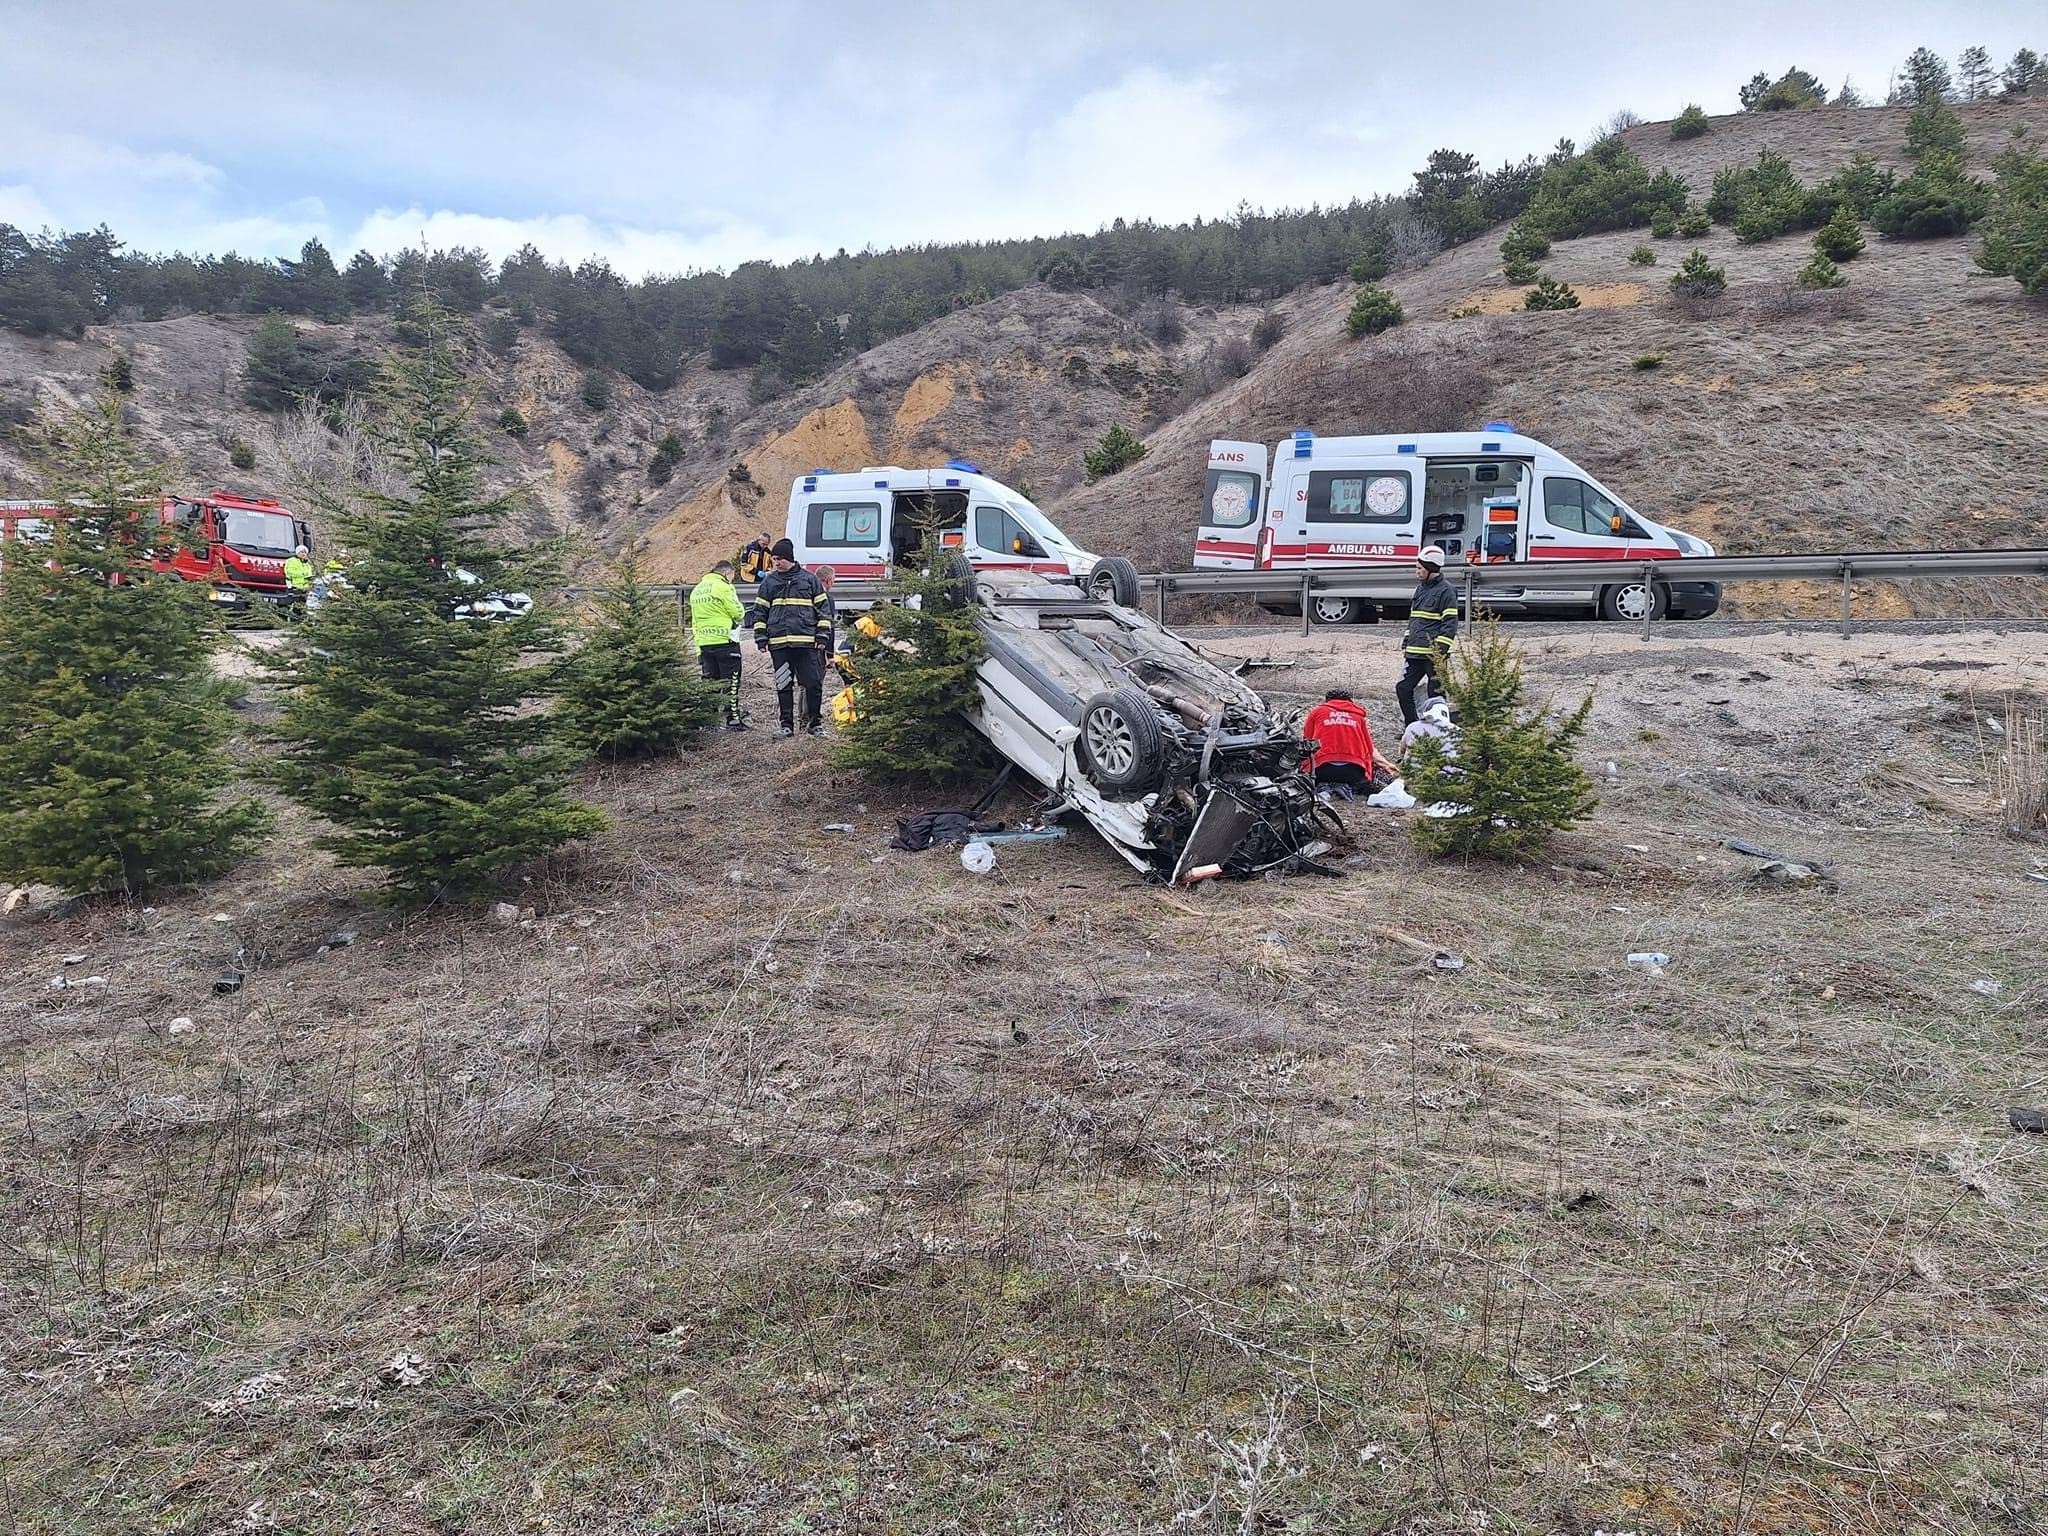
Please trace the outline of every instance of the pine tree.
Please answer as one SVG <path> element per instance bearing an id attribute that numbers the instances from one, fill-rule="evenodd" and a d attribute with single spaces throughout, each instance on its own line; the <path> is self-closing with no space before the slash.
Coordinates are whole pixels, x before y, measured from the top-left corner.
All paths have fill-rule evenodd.
<path id="1" fill-rule="evenodd" d="M 723 717 L 724 698 L 700 678 L 672 603 L 651 594 L 643 581 L 637 557 L 630 552 L 614 567 L 594 621 L 566 667 L 561 712 L 570 739 L 587 752 L 613 760 L 673 752 Z"/>
<path id="2" fill-rule="evenodd" d="M 316 238 L 305 241 L 298 261 L 280 260 L 288 306 L 295 312 L 330 321 L 344 315 L 348 307 L 342 277 L 325 245 Z"/>
<path id="3" fill-rule="evenodd" d="M 1669 282 L 1673 293 L 1683 298 L 1700 299 L 1720 294 L 1726 290 L 1726 276 L 1724 270 L 1711 264 L 1703 251 L 1695 249 L 1684 261 Z"/>
<path id="4" fill-rule="evenodd" d="M 1902 78 L 1893 93 L 1892 100 L 1895 104 L 1909 104 L 1922 105 L 1945 100 L 1951 95 L 1952 79 L 1948 66 L 1941 57 L 1926 47 L 1915 48 L 1902 67 Z"/>
<path id="5" fill-rule="evenodd" d="M 1845 204 L 1837 207 L 1834 213 L 1814 236 L 1813 245 L 1817 252 L 1836 262 L 1852 260 L 1863 251 L 1865 243 L 1853 211 Z"/>
<path id="6" fill-rule="evenodd" d="M 1452 756 L 1438 740 L 1425 738 L 1412 748 L 1405 775 L 1407 788 L 1424 804 L 1451 807 L 1451 816 L 1418 816 L 1413 825 L 1416 838 L 1430 852 L 1512 856 L 1541 845 L 1555 832 L 1587 818 L 1598 804 L 1590 778 L 1572 754 L 1585 731 L 1593 702 L 1590 693 L 1570 714 L 1554 714 L 1549 705 L 1529 709 L 1521 659 L 1496 620 L 1488 620 L 1462 640 L 1443 681 L 1458 723 Z"/>
<path id="7" fill-rule="evenodd" d="M 2018 142 L 1992 162 L 1996 177 L 1988 214 L 1982 226 L 1984 241 L 1976 263 L 1989 272 L 2013 277 L 2028 294 L 2048 293 L 2048 160 Z"/>
<path id="8" fill-rule="evenodd" d="M 2016 96 L 2027 95 L 2048 83 L 2048 66 L 2032 49 L 2022 48 L 2017 50 L 2003 72 L 2000 80 L 2006 94 Z"/>
<path id="9" fill-rule="evenodd" d="M 1366 285 L 1358 290 L 1345 322 L 1346 331 L 1353 338 L 1379 334 L 1403 322 L 1405 315 L 1403 308 L 1390 290 L 1376 285 Z"/>
<path id="10" fill-rule="evenodd" d="M 987 650 L 969 587 L 973 574 L 950 554 L 941 568 L 899 571 L 892 579 L 890 602 L 870 611 L 881 632 L 875 638 L 856 627 L 848 668 L 853 678 L 854 718 L 846 724 L 834 751 L 834 764 L 884 778 L 939 779 L 958 777 L 986 764 L 987 752 L 982 740 L 961 718 L 980 701 L 976 670 Z M 936 530 L 927 530 L 924 549 L 936 548 Z"/>
<path id="11" fill-rule="evenodd" d="M 390 396 L 376 426 L 407 488 L 397 494 L 358 489 L 359 501 L 337 504 L 330 514 L 352 556 L 348 591 L 325 602 L 304 626 L 305 649 L 279 664 L 286 692 L 276 735 L 282 750 L 265 775 L 285 793 L 335 826 L 316 840 L 344 864 L 384 868 L 394 901 L 408 905 L 476 890 L 496 873 L 603 828 L 603 814 L 570 796 L 567 779 L 577 759 L 556 717 L 538 705 L 553 685 L 562 638 L 545 603 L 508 622 L 488 623 L 469 612 L 478 595 L 536 587 L 547 577 L 544 559 L 505 543 L 497 532 L 510 510 L 510 496 L 486 494 L 462 371 L 451 351 L 449 317 L 422 299 L 409 316 L 426 343 L 391 363 Z"/>
<path id="12" fill-rule="evenodd" d="M 224 692 L 207 659 L 218 634 L 197 585 L 154 572 L 151 561 L 165 467 L 151 461 L 126 435 L 119 394 L 110 391 L 86 409 L 60 413 L 45 428 L 41 445 L 43 488 L 68 513 L 52 519 L 52 538 L 29 558 L 18 545 L 0 569 L 0 877 L 51 884 L 68 892 L 121 891 L 133 895 L 158 885 L 190 883 L 223 872 L 242 857 L 268 820 L 255 800 L 221 798 L 232 774 L 224 748 L 232 727 Z"/>
<path id="13" fill-rule="evenodd" d="M 1581 300 L 1567 283 L 1548 275 L 1543 275 L 1525 297 L 1523 309 L 1530 311 L 1558 311 L 1580 308 Z"/>
<path id="14" fill-rule="evenodd" d="M 343 278 L 343 290 L 349 306 L 354 312 L 367 313 L 382 310 L 390 301 L 390 283 L 381 263 L 366 250 L 360 250 L 351 258 Z"/>
<path id="15" fill-rule="evenodd" d="M 1981 46 L 1970 46 L 1958 56 L 1956 74 L 1962 97 L 1967 101 L 1975 101 L 1989 96 L 1995 75 L 1988 50 Z"/>
<path id="16" fill-rule="evenodd" d="M 1096 447 L 1084 450 L 1083 455 L 1087 481 L 1092 484 L 1131 466 L 1145 457 L 1149 449 L 1140 438 L 1119 423 L 1111 426 Z"/>
<path id="17" fill-rule="evenodd" d="M 1818 290 L 1838 288 L 1847 285 L 1848 279 L 1824 251 L 1816 249 L 1808 264 L 1793 279 L 1795 286 L 1803 289 Z"/>

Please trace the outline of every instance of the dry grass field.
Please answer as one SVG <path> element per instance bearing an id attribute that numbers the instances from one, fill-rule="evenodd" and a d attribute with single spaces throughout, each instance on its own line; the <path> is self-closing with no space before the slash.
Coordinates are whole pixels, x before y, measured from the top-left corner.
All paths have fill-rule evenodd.
<path id="1" fill-rule="evenodd" d="M 40 904 L 0 919 L 5 1376 L 0 1378 L 0 1509 L 14 1532 L 1017 1532 L 2020 1533 L 2048 1521 L 2048 1308 L 2044 1139 L 2009 1129 L 2007 1106 L 2048 1100 L 2048 846 L 1999 834 L 1997 722 L 2048 701 L 2048 638 L 1621 635 L 1596 628 L 1528 636 L 1532 676 L 1565 699 L 1593 688 L 1597 817 L 1523 868 L 1426 861 L 1393 816 L 1357 811 L 1349 874 L 1173 892 L 1143 885 L 1091 835 L 1004 850 L 995 876 L 884 847 L 901 802 L 825 768 L 817 744 L 730 737 L 674 762 L 591 775 L 618 829 L 533 874 L 507 927 L 476 911 L 382 914 L 287 815 L 269 855 L 229 883 L 141 906 Z M 1298 703 L 1344 680 L 1387 719 L 1391 633 L 1256 641 L 1272 694 Z M 1822 885 L 1763 884 L 1730 835 L 1824 864 Z"/>

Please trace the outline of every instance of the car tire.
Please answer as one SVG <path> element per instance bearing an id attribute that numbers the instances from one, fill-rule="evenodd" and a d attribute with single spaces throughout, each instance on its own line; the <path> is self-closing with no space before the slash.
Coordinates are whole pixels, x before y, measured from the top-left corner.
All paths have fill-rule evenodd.
<path id="1" fill-rule="evenodd" d="M 1133 689 L 1123 688 L 1095 694 L 1083 705 L 1076 751 L 1083 771 L 1100 791 L 1118 798 L 1138 798 L 1155 788 L 1165 766 L 1166 747 L 1158 712 L 1150 697 Z"/>
<path id="2" fill-rule="evenodd" d="M 1112 555 L 1099 558 L 1088 578 L 1088 589 L 1095 598 L 1124 607 L 1137 607 L 1140 599 L 1139 577 L 1135 565 L 1126 558 Z"/>
<path id="3" fill-rule="evenodd" d="M 1653 580 L 1613 585 L 1602 589 L 1599 606 L 1601 618 L 1613 622 L 1642 622 L 1645 616 L 1644 606 L 1647 602 L 1650 620 L 1659 620 L 1667 616 L 1669 605 L 1668 589 L 1661 582 Z"/>
<path id="4" fill-rule="evenodd" d="M 947 611 L 960 611 L 972 606 L 975 600 L 975 573 L 973 565 L 966 555 L 957 550 L 950 550 L 943 553 L 931 568 L 931 574 L 943 584 L 936 593 L 937 606 Z"/>
<path id="5" fill-rule="evenodd" d="M 1312 594 L 1306 599 L 1310 624 L 1318 626 L 1336 626 L 1362 622 L 1363 613 L 1372 607 L 1366 600 L 1354 597 L 1340 597 Z"/>

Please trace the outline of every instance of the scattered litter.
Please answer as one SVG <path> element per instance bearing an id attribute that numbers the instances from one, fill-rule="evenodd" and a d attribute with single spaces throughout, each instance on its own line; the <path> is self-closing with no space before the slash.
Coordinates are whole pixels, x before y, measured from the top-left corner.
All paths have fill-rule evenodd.
<path id="1" fill-rule="evenodd" d="M 735 868 L 727 871 L 727 880 L 734 885 L 744 885 L 748 882 L 745 870 Z"/>
<path id="2" fill-rule="evenodd" d="M 520 908 L 508 902 L 499 901 L 491 908 L 490 917 L 493 924 L 500 927 L 509 927 L 515 925 L 520 919 Z"/>
<path id="3" fill-rule="evenodd" d="M 1820 995 L 1822 1000 L 1833 1000 L 1836 996 L 1836 988 L 1831 984 L 1824 988 Z"/>
<path id="4" fill-rule="evenodd" d="M 1634 844 L 1632 843 L 1623 845 L 1626 850 L 1640 854 L 1649 854 L 1652 850 L 1646 845 Z"/>
<path id="5" fill-rule="evenodd" d="M 897 820 L 897 833 L 888 846 L 901 851 L 921 851 L 935 846 L 969 842 L 978 834 L 1001 832 L 1003 822 L 980 819 L 974 812 L 948 810 L 921 813 Z"/>
<path id="6" fill-rule="evenodd" d="M 61 963 L 66 966 L 70 966 L 84 963 L 88 956 L 83 953 L 72 953 L 64 956 Z"/>
<path id="7" fill-rule="evenodd" d="M 193 1032 L 197 1027 L 194 1019 L 188 1016 L 181 1016 L 168 1021 L 167 1032 L 171 1035 L 180 1035 Z"/>
<path id="8" fill-rule="evenodd" d="M 1608 777 L 1613 778 L 1618 776 L 1619 771 L 1617 763 L 1612 760 L 1605 762 L 1605 771 Z"/>
<path id="9" fill-rule="evenodd" d="M 849 833 L 856 831 L 855 824 L 842 822 L 827 823 L 821 829 L 828 832 Z"/>
<path id="10" fill-rule="evenodd" d="M 863 1219 L 871 1214 L 871 1209 L 864 1201 L 854 1198 L 844 1198 L 834 1203 L 827 1213 L 837 1220 L 850 1221 Z"/>
<path id="11" fill-rule="evenodd" d="M 78 987 L 104 987 L 107 983 L 105 976 L 93 975 L 74 980 L 61 976 L 52 977 L 50 984 L 50 990 L 61 990 Z"/>
<path id="12" fill-rule="evenodd" d="M 1995 717 L 1987 716 L 1985 720 L 1985 725 L 1993 734 L 2001 736 L 2005 734 L 2005 728 L 2003 723 Z"/>
<path id="13" fill-rule="evenodd" d="M 379 1374 L 386 1385 L 412 1387 L 423 1385 L 430 1379 L 430 1372 L 423 1357 L 413 1350 L 401 1350 L 386 1363 Z"/>
<path id="14" fill-rule="evenodd" d="M 1772 859 L 1759 866 L 1752 874 L 1752 878 L 1759 881 L 1792 885 L 1803 887 L 1826 883 L 1826 877 L 1819 871 L 1808 865 L 1785 859 Z"/>
<path id="15" fill-rule="evenodd" d="M 974 874 L 985 875 L 992 872 L 996 866 L 996 857 L 993 849 L 984 841 L 968 841 L 961 849 L 960 860 L 963 868 Z"/>
<path id="16" fill-rule="evenodd" d="M 2048 883 L 2048 873 L 2029 871 L 2025 875 L 2030 880 L 2043 883 Z"/>
<path id="17" fill-rule="evenodd" d="M 1441 972 L 1461 972 L 1467 965 L 1463 956 L 1449 951 L 1439 950 L 1432 957 L 1432 962 L 1435 969 Z"/>
<path id="18" fill-rule="evenodd" d="M 0 910 L 11 913 L 28 902 L 29 892 L 27 887 L 16 887 L 9 890 L 0 906 Z"/>
<path id="19" fill-rule="evenodd" d="M 2048 1110 L 2015 1106 L 2008 1109 L 2008 1120 L 2014 1130 L 2035 1134 L 2048 1134 Z"/>
<path id="20" fill-rule="evenodd" d="M 1183 879 L 1183 884 L 1192 886 L 1201 882 L 1219 879 L 1223 872 L 1222 865 L 1218 863 L 1208 863 L 1189 869 Z"/>
<path id="21" fill-rule="evenodd" d="M 223 972 L 213 984 L 212 990 L 215 995 L 230 995 L 240 991 L 244 981 L 244 973 L 233 968 Z"/>
<path id="22" fill-rule="evenodd" d="M 1979 978 L 1970 982 L 1970 990 L 1975 993 L 1986 996 L 1995 996 L 2001 994 L 2005 988 L 2003 982 L 1992 978 Z"/>
<path id="23" fill-rule="evenodd" d="M 1405 810 L 1414 808 L 1417 803 L 1416 798 L 1406 790 L 1404 780 L 1397 778 L 1381 790 L 1367 797 L 1365 802 L 1367 806 L 1375 808 Z"/>
<path id="24" fill-rule="evenodd" d="M 231 915 L 225 913 L 214 913 L 211 920 L 218 923 L 228 923 L 232 921 Z"/>
<path id="25" fill-rule="evenodd" d="M 1662 974 L 1664 970 L 1671 962 L 1671 958 L 1667 953 L 1659 951 L 1647 951 L 1645 952 L 1632 952 L 1627 955 L 1627 964 L 1652 974 Z"/>

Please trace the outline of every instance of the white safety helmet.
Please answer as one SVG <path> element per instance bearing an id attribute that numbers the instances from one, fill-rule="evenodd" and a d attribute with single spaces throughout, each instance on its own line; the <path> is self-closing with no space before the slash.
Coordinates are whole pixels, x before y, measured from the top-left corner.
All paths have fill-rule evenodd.
<path id="1" fill-rule="evenodd" d="M 1440 569 L 1445 562 L 1445 554 L 1441 547 L 1434 545 L 1422 547 L 1417 556 L 1418 562 Z"/>

